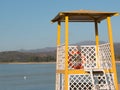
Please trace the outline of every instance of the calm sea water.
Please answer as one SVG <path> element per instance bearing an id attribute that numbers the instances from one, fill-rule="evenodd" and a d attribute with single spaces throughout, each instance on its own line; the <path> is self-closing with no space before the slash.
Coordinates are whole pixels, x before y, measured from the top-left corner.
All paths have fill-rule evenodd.
<path id="1" fill-rule="evenodd" d="M 0 64 L 0 90 L 55 90 L 55 64 Z M 120 84 L 120 64 L 117 64 L 117 69 L 119 81 Z"/>

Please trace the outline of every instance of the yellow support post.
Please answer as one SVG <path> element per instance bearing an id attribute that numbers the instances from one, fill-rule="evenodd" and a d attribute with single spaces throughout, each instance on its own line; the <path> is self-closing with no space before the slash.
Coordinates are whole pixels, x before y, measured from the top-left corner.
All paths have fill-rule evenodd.
<path id="1" fill-rule="evenodd" d="M 61 44 L 60 43 L 61 39 L 60 40 L 61 36 L 61 25 L 60 21 L 58 21 L 57 32 L 57 46 Z"/>
<path id="2" fill-rule="evenodd" d="M 98 69 L 100 67 L 98 57 L 98 53 L 99 41 L 99 39 L 98 28 L 98 24 L 96 20 L 95 23 L 95 33 L 96 45 L 96 52 L 97 56 L 96 54 L 97 58 L 97 63 Z"/>
<path id="3" fill-rule="evenodd" d="M 65 16 L 65 79 L 64 90 L 68 90 L 68 29 L 69 17 L 67 16 Z"/>
<path id="4" fill-rule="evenodd" d="M 107 18 L 108 32 L 109 39 L 110 45 L 111 56 L 112 62 L 112 67 L 114 75 L 114 78 L 115 90 L 118 90 L 118 81 L 117 77 L 116 66 L 114 52 L 114 48 L 112 34 L 112 29 L 110 17 L 109 15 Z"/>
<path id="5" fill-rule="evenodd" d="M 57 31 L 57 40 L 56 41 L 57 47 L 60 45 L 61 39 L 60 40 L 61 36 L 61 24 L 58 20 Z M 58 82 L 57 79 L 58 79 L 57 74 L 60 74 L 62 72 L 58 72 L 57 68 L 58 60 L 58 56 L 57 54 L 56 66 L 56 84 Z M 58 47 L 57 49 L 57 53 L 58 53 Z M 57 90 L 57 84 L 56 86 L 56 90 Z"/>

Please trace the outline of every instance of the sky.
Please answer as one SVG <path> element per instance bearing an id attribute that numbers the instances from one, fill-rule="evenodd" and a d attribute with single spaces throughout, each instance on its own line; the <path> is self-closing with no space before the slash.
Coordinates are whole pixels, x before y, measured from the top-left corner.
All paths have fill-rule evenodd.
<path id="1" fill-rule="evenodd" d="M 10 51 L 22 49 L 28 49 L 26 50 L 33 49 L 38 49 L 48 47 L 56 47 L 56 43 L 57 23 L 52 24 L 51 21 L 57 14 L 58 12 L 65 11 L 78 10 L 83 9 L 88 10 L 105 11 L 116 12 L 120 12 L 120 0 L 0 0 L 0 51 Z M 69 42 L 72 43 L 77 43 L 81 41 L 92 40 L 94 40 L 94 24 L 92 23 L 70 23 L 69 26 L 69 37 L 70 35 Z M 120 42 L 120 16 L 116 16 L 118 17 L 112 17 L 111 19 L 112 23 L 113 35 L 114 42 Z M 105 20 L 99 24 L 99 35 L 101 36 L 100 40 L 105 41 L 107 41 L 107 31 L 106 22 Z M 63 30 L 61 30 L 62 34 L 61 42 L 63 42 L 64 44 L 64 23 L 62 23 L 62 28 Z"/>

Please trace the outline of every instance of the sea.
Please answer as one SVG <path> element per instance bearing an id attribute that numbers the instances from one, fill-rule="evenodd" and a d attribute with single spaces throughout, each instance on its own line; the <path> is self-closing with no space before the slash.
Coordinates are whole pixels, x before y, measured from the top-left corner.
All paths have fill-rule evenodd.
<path id="1" fill-rule="evenodd" d="M 56 65 L 54 64 L 0 64 L 0 90 L 55 90 L 55 71 Z M 120 84 L 120 64 L 117 64 L 117 68 L 118 80 Z"/>

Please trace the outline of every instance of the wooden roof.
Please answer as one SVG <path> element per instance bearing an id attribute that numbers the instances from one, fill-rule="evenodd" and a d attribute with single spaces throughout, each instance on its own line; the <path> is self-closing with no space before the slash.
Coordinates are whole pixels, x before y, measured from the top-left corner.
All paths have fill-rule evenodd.
<path id="1" fill-rule="evenodd" d="M 75 10 L 75 11 L 61 12 L 59 12 L 57 16 L 50 21 L 54 22 L 59 21 L 64 22 L 65 21 L 65 17 L 66 15 L 69 16 L 69 22 L 92 22 L 96 21 L 99 22 L 107 18 L 108 16 L 119 15 L 118 12 L 102 12 L 87 10 Z"/>

